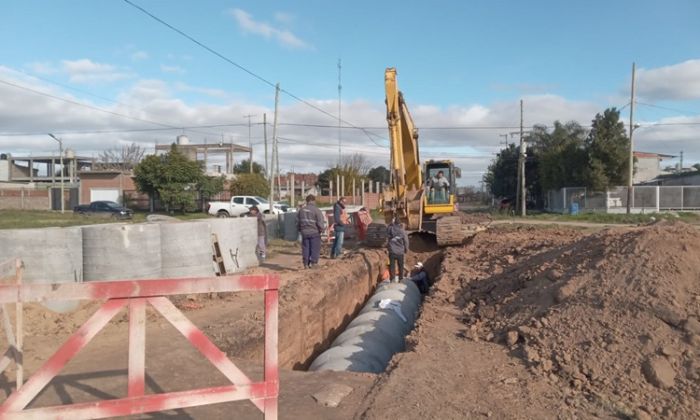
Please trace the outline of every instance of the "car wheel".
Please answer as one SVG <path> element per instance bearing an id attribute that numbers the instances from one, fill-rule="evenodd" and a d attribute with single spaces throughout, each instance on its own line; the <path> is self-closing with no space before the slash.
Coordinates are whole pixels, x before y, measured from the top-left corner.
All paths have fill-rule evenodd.
<path id="1" fill-rule="evenodd" d="M 217 213 L 217 217 L 220 218 L 228 218 L 229 216 L 228 212 L 227 212 L 223 210 Z"/>

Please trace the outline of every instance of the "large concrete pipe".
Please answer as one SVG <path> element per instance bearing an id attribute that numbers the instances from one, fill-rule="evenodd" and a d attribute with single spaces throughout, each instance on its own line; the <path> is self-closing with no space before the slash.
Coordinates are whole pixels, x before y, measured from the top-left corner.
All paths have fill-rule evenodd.
<path id="1" fill-rule="evenodd" d="M 15 258 L 22 258 L 24 265 L 23 282 L 28 283 L 50 283 L 83 282 L 83 269 L 82 236 L 80 227 L 62 228 L 22 229 L 0 230 L 0 263 Z M 79 307 L 79 301 L 49 301 L 42 304 L 49 309 L 58 312 L 69 312 Z"/>
<path id="2" fill-rule="evenodd" d="M 405 280 L 401 283 L 382 282 L 355 319 L 348 326 L 334 341 L 330 348 L 317 357 L 310 366 L 310 371 L 326 370 L 380 373 L 384 370 L 394 354 L 405 349 L 405 337 L 414 326 L 421 300 L 420 292 L 412 281 Z"/>
<path id="3" fill-rule="evenodd" d="M 208 224 L 211 233 L 216 234 L 226 269 L 228 273 L 242 272 L 249 267 L 253 267 L 259 264 L 255 251 L 257 240 L 257 222 L 255 218 L 248 217 L 238 218 L 204 219 L 192 223 Z"/>
<path id="4" fill-rule="evenodd" d="M 84 281 L 159 278 L 161 274 L 161 252 L 160 229 L 159 224 L 103 224 L 105 225 L 82 226 L 83 267 Z"/>
<path id="5" fill-rule="evenodd" d="M 160 223 L 160 235 L 162 270 L 162 277 L 204 277 L 214 275 L 212 256 L 212 240 L 209 226 L 203 223 L 191 222 L 182 222 L 178 223 Z"/>

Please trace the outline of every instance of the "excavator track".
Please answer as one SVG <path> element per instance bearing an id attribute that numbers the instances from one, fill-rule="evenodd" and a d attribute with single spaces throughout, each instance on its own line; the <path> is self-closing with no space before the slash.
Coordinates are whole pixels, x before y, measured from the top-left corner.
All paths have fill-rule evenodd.
<path id="1" fill-rule="evenodd" d="M 436 231 L 436 241 L 439 246 L 443 246 L 458 245 L 462 244 L 467 240 L 475 235 L 479 232 L 486 230 L 486 226 L 475 224 L 462 224 L 461 217 L 457 216 L 446 216 L 437 220 Z"/>
<path id="2" fill-rule="evenodd" d="M 372 247 L 381 247 L 385 246 L 387 238 L 386 235 L 387 225 L 380 223 L 371 223 L 367 229 L 365 241 L 365 245 Z"/>

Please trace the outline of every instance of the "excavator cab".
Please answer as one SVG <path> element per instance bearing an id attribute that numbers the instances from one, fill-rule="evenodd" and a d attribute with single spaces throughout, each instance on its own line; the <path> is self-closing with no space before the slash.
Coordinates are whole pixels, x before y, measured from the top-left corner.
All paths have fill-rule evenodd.
<path id="1" fill-rule="evenodd" d="M 424 214 L 440 214 L 453 212 L 455 208 L 456 180 L 459 170 L 455 168 L 452 162 L 448 160 L 440 161 L 431 160 L 425 164 L 424 173 L 426 177 L 424 200 Z"/>

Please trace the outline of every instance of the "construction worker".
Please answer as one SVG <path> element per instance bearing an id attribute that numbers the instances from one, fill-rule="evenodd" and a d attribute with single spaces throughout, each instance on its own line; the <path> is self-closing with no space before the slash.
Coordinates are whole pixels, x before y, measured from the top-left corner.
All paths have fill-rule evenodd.
<path id="1" fill-rule="evenodd" d="M 417 262 L 414 266 L 409 279 L 415 283 L 422 295 L 428 293 L 429 289 L 429 278 L 427 272 L 426 272 L 422 262 Z"/>
<path id="2" fill-rule="evenodd" d="M 258 206 L 252 206 L 249 210 L 250 217 L 255 217 L 257 220 L 257 237 L 256 254 L 261 262 L 265 260 L 266 256 L 267 236 L 267 226 L 263 216 L 259 210 Z"/>
<path id="3" fill-rule="evenodd" d="M 297 227 L 302 237 L 302 252 L 304 268 L 311 268 L 317 265 L 320 257 L 321 239 L 321 235 L 325 228 L 325 218 L 323 214 L 316 205 L 314 195 L 308 195 L 306 198 L 306 205 L 300 209 L 297 215 Z"/>
<path id="4" fill-rule="evenodd" d="M 431 202 L 442 203 L 447 202 L 447 191 L 450 186 L 449 181 L 444 177 L 444 173 L 441 169 L 435 176 L 431 178 L 430 183 L 431 190 L 430 193 Z"/>
<path id="5" fill-rule="evenodd" d="M 395 217 L 392 222 L 387 228 L 387 237 L 388 241 L 387 246 L 389 254 L 390 268 L 390 273 L 396 273 L 395 267 L 398 263 L 398 274 L 394 277 L 393 282 L 398 282 L 403 279 L 404 271 L 404 255 L 408 252 L 409 246 L 408 236 L 400 222 L 398 217 Z"/>
<path id="6" fill-rule="evenodd" d="M 346 203 L 346 197 L 340 197 L 333 207 L 333 211 L 334 223 L 333 227 L 334 231 L 334 240 L 331 249 L 330 258 L 333 259 L 343 254 L 342 248 L 344 240 L 345 227 L 350 224 L 349 217 L 345 209 Z"/>

